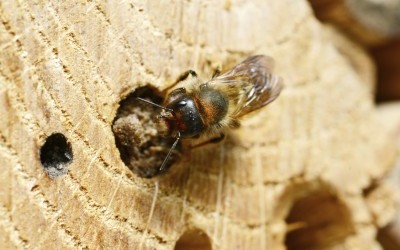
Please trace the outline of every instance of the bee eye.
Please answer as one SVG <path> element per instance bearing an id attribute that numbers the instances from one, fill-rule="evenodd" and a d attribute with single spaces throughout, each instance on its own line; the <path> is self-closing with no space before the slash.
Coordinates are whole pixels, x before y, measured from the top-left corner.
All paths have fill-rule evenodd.
<path id="1" fill-rule="evenodd" d="M 180 100 L 177 104 L 177 106 L 182 107 L 186 106 L 187 105 L 187 101 L 183 100 L 181 102 Z"/>

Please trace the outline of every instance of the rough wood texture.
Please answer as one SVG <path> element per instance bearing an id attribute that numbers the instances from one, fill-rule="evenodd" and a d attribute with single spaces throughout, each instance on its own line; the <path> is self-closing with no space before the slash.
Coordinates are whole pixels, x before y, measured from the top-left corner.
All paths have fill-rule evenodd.
<path id="1" fill-rule="evenodd" d="M 324 22 L 332 23 L 348 34 L 354 39 L 367 46 L 372 46 L 386 43 L 392 39 L 400 36 L 400 0 L 334 0 L 310 0 L 317 17 Z"/>
<path id="2" fill-rule="evenodd" d="M 400 99 L 400 84 L 398 84 L 400 77 L 400 73 L 398 69 L 400 65 L 399 53 L 400 49 L 400 0 L 309 0 L 318 19 L 325 23 L 333 25 L 345 33 L 354 40 L 370 50 L 373 59 L 377 67 L 377 93 L 376 97 L 377 101 L 391 101 Z"/>
<path id="3" fill-rule="evenodd" d="M 395 204 L 395 190 L 375 183 L 392 168 L 395 153 L 389 128 L 380 125 L 373 102 L 373 66 L 363 51 L 336 31 L 320 24 L 306 1 L 241 0 L 223 1 L 123 1 L 119 3 L 96 1 L 25 1 L 3 0 L 0 4 L 0 144 L 0 244 L 8 248 L 108 248 L 138 248 L 140 244 L 147 249 L 175 249 L 187 249 L 191 243 L 193 247 L 220 249 L 282 249 L 285 245 L 291 249 L 380 249 L 376 239 L 377 229 L 390 221 Z M 231 132 L 224 143 L 195 150 L 174 167 L 174 171 L 158 180 L 160 188 L 153 216 L 147 226 L 149 212 L 155 189 L 153 180 L 142 179 L 132 174 L 120 159 L 111 128 L 119 102 L 139 85 L 149 84 L 162 89 L 185 70 L 191 68 L 197 70 L 204 79 L 209 78 L 217 65 L 233 65 L 250 54 L 268 54 L 276 59 L 276 72 L 284 78 L 286 87 L 278 101 L 245 121 L 242 128 Z M 44 173 L 38 152 L 46 137 L 55 132 L 63 133 L 72 145 L 74 158 L 67 174 L 53 181 Z M 386 206 L 370 206 L 375 189 Z"/>

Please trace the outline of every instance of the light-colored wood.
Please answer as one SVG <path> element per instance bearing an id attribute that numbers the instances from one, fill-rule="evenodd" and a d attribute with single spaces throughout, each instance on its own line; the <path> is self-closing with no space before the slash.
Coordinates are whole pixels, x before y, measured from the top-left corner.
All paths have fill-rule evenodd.
<path id="1" fill-rule="evenodd" d="M 378 84 L 376 98 L 379 101 L 398 100 L 400 97 L 400 84 L 398 84 L 400 77 L 399 69 L 400 65 L 399 53 L 400 44 L 399 40 L 400 32 L 400 0 L 310 0 L 312 7 L 317 18 L 323 22 L 334 26 L 342 31 L 354 41 L 367 48 L 370 52 L 379 72 L 377 79 Z M 359 53 L 352 54 L 357 57 Z"/>
<path id="2" fill-rule="evenodd" d="M 353 39 L 361 43 L 365 46 L 374 46 L 384 44 L 391 41 L 391 39 L 399 38 L 400 32 L 400 13 L 400 0 L 335 0 L 310 0 L 316 15 L 321 21 L 333 24 L 348 34 Z"/>
<path id="3" fill-rule="evenodd" d="M 389 171 L 396 154 L 389 128 L 380 124 L 372 97 L 374 67 L 363 51 L 334 29 L 320 24 L 315 18 L 307 1 L 240 0 L 214 1 L 129 1 L 113 2 L 91 1 L 26 1 L 2 0 L 0 6 L 0 242 L 6 248 L 66 249 L 71 248 L 138 249 L 140 244 L 146 249 L 173 249 L 181 236 L 177 249 L 185 249 L 191 241 L 193 247 L 212 245 L 212 249 L 283 249 L 285 245 L 292 249 L 380 249 L 375 237 L 378 229 L 391 220 L 390 216 L 376 219 L 377 215 L 393 211 L 395 189 L 384 188 L 385 206 L 370 206 L 372 197 L 365 197 L 366 191 Z M 233 65 L 251 54 L 267 54 L 276 59 L 276 73 L 284 78 L 285 88 L 278 100 L 243 122 L 242 128 L 231 132 L 223 143 L 194 150 L 169 174 L 158 179 L 160 189 L 152 218 L 147 226 L 156 181 L 137 177 L 123 164 L 116 146 L 111 127 L 120 101 L 138 86 L 149 84 L 160 89 L 168 85 L 182 72 L 192 67 L 206 80 L 218 65 Z M 45 174 L 39 159 L 39 151 L 46 138 L 54 132 L 63 133 L 72 145 L 74 158 L 67 175 L 52 180 Z"/>

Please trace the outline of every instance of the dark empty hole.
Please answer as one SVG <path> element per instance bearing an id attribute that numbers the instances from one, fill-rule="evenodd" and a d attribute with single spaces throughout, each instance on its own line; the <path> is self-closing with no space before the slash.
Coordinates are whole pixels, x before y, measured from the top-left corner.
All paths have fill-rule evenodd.
<path id="1" fill-rule="evenodd" d="M 179 143 L 177 147 L 173 152 L 164 169 L 160 173 L 160 167 L 175 139 L 176 138 L 168 137 L 159 134 L 160 130 L 157 121 L 157 115 L 160 114 L 161 109 L 136 99 L 136 97 L 140 97 L 161 105 L 163 100 L 161 93 L 153 88 L 147 86 L 139 88 L 122 100 L 112 127 L 116 141 L 116 145 L 119 150 L 120 154 L 122 160 L 129 169 L 141 177 L 149 178 L 166 172 L 172 165 L 175 161 L 179 159 L 181 146 Z"/>
<path id="2" fill-rule="evenodd" d="M 382 45 L 375 47 L 370 50 L 372 58 L 375 62 L 377 67 L 377 75 L 376 96 L 376 100 L 378 103 L 383 102 L 396 101 L 400 100 L 400 71 L 398 70 L 400 67 L 400 39 L 395 40 L 395 41 Z"/>
<path id="3" fill-rule="evenodd" d="M 285 242 L 287 249 L 293 249 L 300 250 L 305 249 L 309 250 L 314 249 L 322 249 L 331 248 L 342 244 L 348 236 L 354 233 L 354 229 L 351 222 L 350 215 L 346 207 L 333 195 L 328 192 L 318 191 L 304 198 L 297 200 L 292 207 L 286 221 L 288 225 L 288 233 L 286 237 Z"/>
<path id="4" fill-rule="evenodd" d="M 59 133 L 54 133 L 48 137 L 43 145 L 40 150 L 40 159 L 45 171 L 51 178 L 55 178 L 60 176 L 66 174 L 68 169 L 68 165 L 72 162 L 73 158 L 73 154 L 71 146 L 67 139 L 63 134 Z"/>
<path id="5" fill-rule="evenodd" d="M 187 231 L 177 240 L 174 250 L 189 250 L 187 249 L 194 250 L 211 250 L 212 248 L 211 242 L 209 237 L 202 231 L 198 229 L 191 229 Z"/>

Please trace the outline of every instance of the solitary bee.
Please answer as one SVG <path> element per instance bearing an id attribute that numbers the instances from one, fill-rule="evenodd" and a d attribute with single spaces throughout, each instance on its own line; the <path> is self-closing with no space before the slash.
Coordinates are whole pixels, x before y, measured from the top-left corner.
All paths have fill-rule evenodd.
<path id="1" fill-rule="evenodd" d="M 272 73 L 274 62 L 272 58 L 264 55 L 256 55 L 248 58 L 239 64 L 228 70 L 222 73 L 217 72 L 213 75 L 212 79 L 205 83 L 199 80 L 196 73 L 190 69 L 182 74 L 174 84 L 165 90 L 167 96 L 163 106 L 159 105 L 138 97 L 138 99 L 156 106 L 162 109 L 158 117 L 159 123 L 166 135 L 177 137 L 159 169 L 159 173 L 163 172 L 165 166 L 173 150 L 181 138 L 198 138 L 203 135 L 211 135 L 212 139 L 195 146 L 199 146 L 209 143 L 215 143 L 221 141 L 224 137 L 225 130 L 229 128 L 234 129 L 240 126 L 240 119 L 244 116 L 267 105 L 276 99 L 280 93 L 283 87 L 282 79 Z M 173 89 L 180 82 L 187 86 Z"/>

